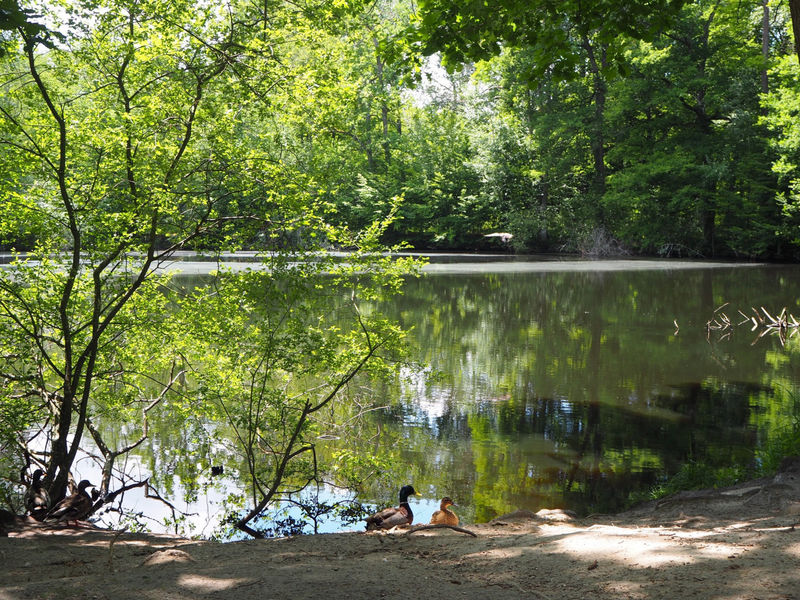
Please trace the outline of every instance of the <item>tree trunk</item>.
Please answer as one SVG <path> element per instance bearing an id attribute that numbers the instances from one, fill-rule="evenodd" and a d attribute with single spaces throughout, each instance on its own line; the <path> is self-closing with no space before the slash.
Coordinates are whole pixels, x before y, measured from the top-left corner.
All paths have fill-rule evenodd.
<path id="1" fill-rule="evenodd" d="M 548 239 L 547 216 L 546 216 L 548 204 L 549 186 L 546 182 L 542 187 L 542 191 L 539 208 L 543 221 L 540 227 L 538 235 L 538 243 L 541 249 L 547 249 L 548 243 Z"/>
<path id="2" fill-rule="evenodd" d="M 800 61 L 800 0 L 789 0 L 790 9 L 795 45 L 795 50 L 798 56 L 798 60 Z"/>
<path id="3" fill-rule="evenodd" d="M 606 98 L 606 84 L 601 74 L 597 73 L 593 75 L 594 117 L 594 124 L 591 142 L 595 173 L 595 186 L 599 197 L 604 194 L 606 185 L 605 149 L 604 130 L 603 126 Z"/>
<path id="4" fill-rule="evenodd" d="M 711 257 L 715 256 L 715 232 L 716 210 L 711 206 L 706 206 L 703 211 L 703 231 L 705 246 L 707 247 Z"/>
<path id="5" fill-rule="evenodd" d="M 381 106 L 382 115 L 383 139 L 384 158 L 387 165 L 391 162 L 391 153 L 389 141 L 389 134 L 388 107 L 384 101 Z"/>
<path id="6" fill-rule="evenodd" d="M 606 66 L 606 48 L 601 45 L 599 49 L 599 57 L 587 35 L 583 35 L 583 46 L 587 54 L 589 65 L 589 70 L 592 76 L 592 97 L 594 108 L 593 122 L 590 128 L 591 134 L 590 144 L 593 157 L 594 171 L 593 189 L 598 200 L 604 195 L 606 187 L 605 149 L 604 130 L 604 117 L 607 91 L 607 87 L 602 71 Z M 597 216 L 598 214 L 598 225 L 602 225 L 604 220 L 602 208 L 598 201 Z"/>
<path id="7" fill-rule="evenodd" d="M 380 91 L 381 103 L 381 108 L 382 130 L 383 136 L 382 145 L 384 152 L 384 158 L 387 165 L 391 162 L 391 153 L 389 141 L 389 110 L 385 96 L 384 68 L 384 64 L 381 58 L 379 50 L 379 43 L 377 39 L 373 39 L 373 43 L 375 48 L 376 64 L 376 75 Z"/>
<path id="8" fill-rule="evenodd" d="M 374 159 L 371 145 L 372 141 L 371 130 L 372 124 L 371 105 L 367 107 L 367 111 L 365 117 L 365 132 L 366 140 L 364 145 L 364 149 L 367 161 L 367 168 L 370 173 L 375 171 Z"/>
<path id="9" fill-rule="evenodd" d="M 763 11 L 762 20 L 762 54 L 764 61 L 764 66 L 761 75 L 762 93 L 766 94 L 769 90 L 768 79 L 767 62 L 769 58 L 769 51 L 770 45 L 769 41 L 770 35 L 769 6 L 769 0 L 762 0 Z"/>
<path id="10" fill-rule="evenodd" d="M 71 464 L 68 459 L 68 438 L 71 426 L 73 397 L 70 393 L 61 399 L 58 414 L 58 423 L 49 461 L 47 466 L 45 480 L 48 484 L 48 492 L 53 504 L 61 500 L 66 494 L 67 486 Z"/>

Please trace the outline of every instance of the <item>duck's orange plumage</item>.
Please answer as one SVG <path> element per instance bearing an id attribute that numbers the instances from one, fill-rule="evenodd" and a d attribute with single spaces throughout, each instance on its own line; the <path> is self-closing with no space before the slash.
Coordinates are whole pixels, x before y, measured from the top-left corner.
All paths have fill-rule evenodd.
<path id="1" fill-rule="evenodd" d="M 440 510 L 435 511 L 432 516 L 430 523 L 433 524 L 443 524 L 453 526 L 457 526 L 459 522 L 458 516 L 453 511 L 449 510 L 448 506 L 457 506 L 450 497 L 444 497 L 441 501 L 440 506 Z"/>

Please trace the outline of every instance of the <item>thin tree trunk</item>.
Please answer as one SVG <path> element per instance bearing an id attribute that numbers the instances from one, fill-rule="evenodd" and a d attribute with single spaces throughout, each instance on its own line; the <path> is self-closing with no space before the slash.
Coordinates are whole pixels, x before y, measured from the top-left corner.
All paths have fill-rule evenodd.
<path id="1" fill-rule="evenodd" d="M 368 171 L 373 172 L 375 171 L 374 159 L 371 146 L 372 141 L 371 130 L 372 124 L 371 106 L 368 106 L 365 118 L 365 131 L 366 141 L 364 145 L 365 155 L 366 155 Z"/>
<path id="2" fill-rule="evenodd" d="M 800 0 L 789 0 L 790 11 L 793 29 L 795 44 L 795 50 L 798 56 L 798 60 L 800 61 Z"/>
<path id="3" fill-rule="evenodd" d="M 599 57 L 588 36 L 583 35 L 583 45 L 589 61 L 589 70 L 592 76 L 592 96 L 594 107 L 594 116 L 591 128 L 591 137 L 590 142 L 594 166 L 594 190 L 599 200 L 605 192 L 606 184 L 604 125 L 604 117 L 607 91 L 607 87 L 602 71 L 606 64 L 606 49 L 602 45 L 599 49 Z M 603 216 L 601 206 L 598 202 L 598 224 L 603 225 Z"/>
<path id="4" fill-rule="evenodd" d="M 764 66 L 762 70 L 761 77 L 762 92 L 765 94 L 769 91 L 767 64 L 769 57 L 769 46 L 770 31 L 769 8 L 769 0 L 762 0 L 763 11 L 762 20 L 762 55 L 764 59 Z"/>
<path id="5" fill-rule="evenodd" d="M 389 111 L 384 94 L 385 94 L 384 69 L 384 65 L 379 52 L 379 43 L 377 39 L 373 39 L 373 43 L 375 48 L 376 62 L 376 72 L 378 83 L 380 90 L 380 97 L 383 138 L 382 143 L 386 165 L 390 164 L 391 158 L 391 154 L 389 140 L 389 121 L 388 117 Z"/>

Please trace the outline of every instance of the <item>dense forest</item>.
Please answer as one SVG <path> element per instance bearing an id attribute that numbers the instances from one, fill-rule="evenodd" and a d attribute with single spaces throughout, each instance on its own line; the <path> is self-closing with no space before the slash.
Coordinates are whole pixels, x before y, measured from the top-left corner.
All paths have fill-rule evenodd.
<path id="1" fill-rule="evenodd" d="M 224 449 L 241 488 L 229 524 L 253 536 L 264 535 L 254 524 L 269 506 L 323 480 L 326 459 L 338 484 L 355 491 L 387 467 L 375 453 L 323 448 L 319 441 L 372 435 L 366 422 L 376 400 L 357 391 L 360 378 L 389 381 L 410 361 L 402 317 L 386 318 L 379 310 L 421 266 L 414 258 L 395 258 L 399 250 L 489 250 L 792 260 L 800 255 L 800 70 L 796 51 L 797 1 L 678 0 L 487 3 L 391 0 L 212 1 L 168 0 L 56 0 L 39 4 L 0 0 L 0 291 L 0 501 L 21 515 L 23 488 L 42 483 L 54 504 L 69 493 L 75 462 L 90 452 L 100 475 L 95 511 L 137 487 L 169 492 L 174 465 L 137 478 L 124 469 L 127 457 L 147 444 L 158 421 L 178 424 L 165 449 L 185 448 L 184 483 L 198 477 Z M 250 249 L 258 268 L 205 270 L 196 281 L 176 278 L 171 267 L 179 252 L 221 255 Z"/>
<path id="2" fill-rule="evenodd" d="M 483 32 L 488 41 L 459 51 L 455 41 L 471 34 L 451 26 L 431 27 L 432 18 L 458 20 L 458 2 L 442 12 L 435 2 L 410 3 L 400 0 L 370 2 L 319 2 L 288 8 L 277 5 L 249 18 L 269 56 L 262 53 L 258 83 L 247 83 L 263 102 L 240 104 L 235 120 L 228 109 L 196 117 L 215 121 L 218 136 L 232 134 L 251 143 L 267 158 L 263 168 L 270 192 L 227 191 L 230 214 L 290 188 L 313 199 L 333 223 L 358 229 L 388 211 L 395 197 L 403 199 L 385 240 L 406 243 L 417 249 L 499 249 L 503 243 L 483 235 L 497 231 L 513 233 L 512 247 L 519 252 L 635 253 L 666 256 L 745 257 L 792 259 L 797 256 L 800 83 L 787 2 L 713 0 L 648 5 L 614 29 L 600 24 L 609 21 L 600 9 L 599 17 L 565 6 L 555 15 L 536 15 L 523 7 L 515 13 L 472 16 L 499 21 Z M 23 58 L 9 47 L 3 62 L 3 172 L 16 172 L 18 141 L 8 138 L 23 109 L 16 73 Z M 101 56 L 75 46 L 67 31 L 53 25 L 50 47 L 70 50 L 70 65 L 51 65 L 67 75 L 98 67 Z M 22 226 L 4 233 L 4 247 L 24 249 L 36 232 Z M 514 32 L 515 18 L 522 30 L 539 18 L 549 27 L 527 37 L 504 32 Z M 253 50 L 253 40 L 231 40 L 228 59 Z M 134 4 L 157 15 L 160 2 Z"/>

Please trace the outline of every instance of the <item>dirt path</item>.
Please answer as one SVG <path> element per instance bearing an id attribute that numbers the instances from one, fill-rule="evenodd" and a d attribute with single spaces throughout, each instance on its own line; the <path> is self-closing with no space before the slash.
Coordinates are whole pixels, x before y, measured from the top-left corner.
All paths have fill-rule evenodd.
<path id="1" fill-rule="evenodd" d="M 607 599 L 800 599 L 800 462 L 775 477 L 727 489 L 678 496 L 617 516 L 572 520 L 558 511 L 509 515 L 484 525 L 464 525 L 477 534 L 475 538 L 449 530 L 388 533 L 344 533 L 224 544 L 184 540 L 167 536 L 122 534 L 99 530 L 25 526 L 0 539 L 0 600 L 67 598 L 96 599 L 170 599 L 209 598 L 319 600 L 399 598 L 452 599 L 470 598 Z"/>

